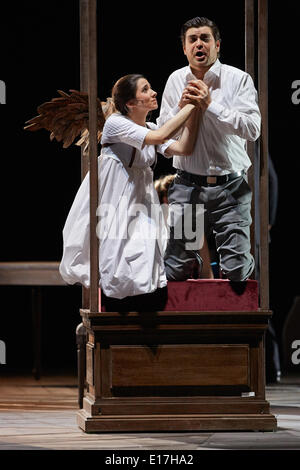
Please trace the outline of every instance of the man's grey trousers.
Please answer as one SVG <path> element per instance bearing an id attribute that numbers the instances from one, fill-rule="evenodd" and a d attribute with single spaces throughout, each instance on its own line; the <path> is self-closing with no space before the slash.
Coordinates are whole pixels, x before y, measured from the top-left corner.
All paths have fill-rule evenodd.
<path id="1" fill-rule="evenodd" d="M 251 197 L 251 190 L 244 176 L 239 176 L 221 185 L 213 186 L 199 186 L 186 180 L 182 176 L 177 174 L 174 181 L 169 189 L 168 197 L 170 216 L 170 235 L 165 256 L 165 263 L 167 279 L 181 281 L 190 278 L 195 263 L 195 259 L 199 259 L 199 250 L 196 246 L 189 250 L 187 243 L 192 239 L 186 237 L 184 226 L 184 215 L 180 218 L 177 214 L 184 214 L 188 205 L 193 208 L 192 215 L 188 214 L 189 221 L 196 230 L 196 221 L 197 207 L 205 208 L 204 215 L 201 219 L 204 223 L 204 231 L 206 235 L 212 232 L 215 236 L 216 247 L 219 257 L 220 268 L 224 277 L 233 281 L 244 281 L 250 276 L 254 268 L 254 260 L 250 252 Z M 178 238 L 179 233 L 183 234 Z"/>

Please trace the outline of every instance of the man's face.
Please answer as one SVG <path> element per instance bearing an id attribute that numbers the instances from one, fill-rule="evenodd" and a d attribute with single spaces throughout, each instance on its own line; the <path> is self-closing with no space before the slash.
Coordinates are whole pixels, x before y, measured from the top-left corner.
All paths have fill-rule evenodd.
<path id="1" fill-rule="evenodd" d="M 198 28 L 194 27 L 190 28 L 186 31 L 184 47 L 183 48 L 185 54 L 192 69 L 199 70 L 208 70 L 212 64 L 216 61 L 220 47 L 220 41 L 215 41 L 211 28 L 207 26 L 203 26 Z"/>

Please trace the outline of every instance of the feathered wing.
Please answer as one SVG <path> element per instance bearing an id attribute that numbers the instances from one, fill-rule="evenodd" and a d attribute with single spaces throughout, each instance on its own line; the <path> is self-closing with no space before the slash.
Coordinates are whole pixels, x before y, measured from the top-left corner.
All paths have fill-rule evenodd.
<path id="1" fill-rule="evenodd" d="M 102 134 L 102 130 L 104 125 L 104 121 L 114 112 L 116 111 L 113 101 L 111 97 L 110 97 L 104 102 L 99 100 L 98 103 L 98 114 L 99 112 L 99 102 L 102 110 L 102 114 L 104 118 L 102 123 L 99 123 L 99 118 L 98 121 L 98 125 L 97 138 L 98 142 L 100 142 Z M 84 151 L 88 151 L 87 150 L 89 143 L 89 131 L 87 127 L 86 125 L 86 127 L 81 133 L 81 138 L 77 141 L 75 145 L 81 146 L 84 145 Z"/>
<path id="2" fill-rule="evenodd" d="M 84 145 L 85 151 L 89 143 L 88 120 L 89 113 L 88 94 L 75 90 L 70 90 L 70 95 L 58 89 L 59 97 L 54 98 L 50 101 L 44 103 L 37 108 L 39 115 L 27 121 L 24 129 L 32 131 L 36 131 L 43 128 L 50 131 L 50 140 L 55 139 L 60 142 L 63 141 L 63 148 L 69 147 L 80 134 L 81 138 L 77 141 L 76 145 Z M 97 134 L 98 142 L 100 141 L 105 120 L 115 111 L 115 107 L 111 98 L 104 102 L 97 98 L 97 124 L 98 130 Z"/>

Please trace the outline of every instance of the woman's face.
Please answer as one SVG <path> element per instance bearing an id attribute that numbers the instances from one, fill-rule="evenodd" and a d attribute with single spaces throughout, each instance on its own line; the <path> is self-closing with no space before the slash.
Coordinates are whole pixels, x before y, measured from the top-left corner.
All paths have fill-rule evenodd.
<path id="1" fill-rule="evenodd" d="M 152 90 L 151 86 L 148 81 L 144 78 L 140 78 L 137 82 L 137 87 L 135 104 L 140 108 L 143 107 L 145 110 L 150 111 L 158 108 L 158 104 L 156 99 L 157 93 L 153 90 Z"/>

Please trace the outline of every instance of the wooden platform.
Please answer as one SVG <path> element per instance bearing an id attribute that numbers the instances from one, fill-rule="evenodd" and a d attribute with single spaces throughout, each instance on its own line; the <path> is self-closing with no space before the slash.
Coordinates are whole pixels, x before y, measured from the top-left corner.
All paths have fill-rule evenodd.
<path id="1" fill-rule="evenodd" d="M 278 430 L 274 432 L 180 432 L 114 433 L 86 434 L 76 425 L 77 399 L 77 376 L 46 376 L 37 381 L 29 376 L 19 376 L 1 377 L 0 390 L 0 450 L 98 450 L 117 451 L 122 456 L 122 450 L 169 450 L 173 451 L 234 449 L 269 450 L 300 449 L 300 377 L 294 376 L 283 377 L 282 384 L 266 387 L 266 397 L 271 405 L 271 411 L 276 417 L 278 421 Z M 60 399 L 64 396 L 65 400 Z"/>
<path id="2" fill-rule="evenodd" d="M 83 401 L 83 409 L 78 412 L 78 424 L 85 432 L 136 431 L 262 430 L 276 430 L 276 419 L 269 411 L 269 404 L 265 398 L 264 343 L 264 334 L 271 312 L 261 310 L 253 312 L 242 311 L 204 312 L 153 312 L 120 314 L 115 312 L 92 313 L 82 309 L 81 313 L 87 332 L 86 359 L 86 373 L 87 391 Z"/>

